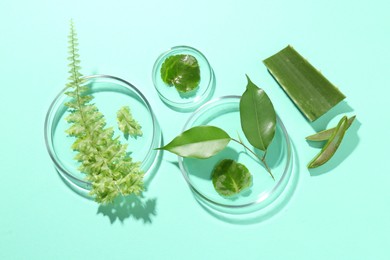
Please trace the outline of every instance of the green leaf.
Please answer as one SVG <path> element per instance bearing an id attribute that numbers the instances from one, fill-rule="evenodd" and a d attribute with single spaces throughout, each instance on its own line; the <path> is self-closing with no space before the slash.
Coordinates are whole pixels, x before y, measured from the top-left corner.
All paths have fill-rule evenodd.
<path id="1" fill-rule="evenodd" d="M 214 169 L 212 173 L 212 180 L 214 187 L 219 194 L 223 196 L 230 196 L 235 195 L 252 185 L 252 176 L 247 168 L 242 164 L 234 161 L 230 159 L 224 159 L 217 164 Z"/>
<path id="2" fill-rule="evenodd" d="M 240 104 L 239 108 L 240 112 L 241 126 L 244 133 L 250 144 L 256 148 L 265 151 L 271 142 L 275 134 L 276 122 L 276 114 L 271 101 L 263 89 L 257 87 L 247 76 L 248 82 L 247 87 L 240 100 Z"/>
<path id="3" fill-rule="evenodd" d="M 157 149 L 169 151 L 183 157 L 199 158 L 200 159 L 208 158 L 216 154 L 225 148 L 231 139 L 229 135 L 223 130 L 217 127 L 211 126 L 196 126 L 184 132 L 178 136 L 173 139 L 170 143 L 162 147 Z"/>
<path id="4" fill-rule="evenodd" d="M 338 148 L 343 138 L 345 133 L 348 128 L 348 120 L 346 116 L 344 116 L 340 121 L 332 135 L 328 141 L 322 149 L 319 154 L 318 154 L 309 162 L 308 167 L 309 168 L 315 168 L 322 165 L 328 161 L 334 154 Z"/>
<path id="5" fill-rule="evenodd" d="M 174 55 L 167 58 L 162 65 L 160 72 L 161 72 L 161 77 L 164 82 L 170 86 L 174 85 L 179 92 L 188 92 L 193 90 L 198 87 L 200 80 L 200 70 L 199 65 L 197 60 L 194 56 L 186 54 L 182 54 L 178 55 Z"/>
<path id="6" fill-rule="evenodd" d="M 142 136 L 142 132 L 141 127 L 139 124 L 133 117 L 129 107 L 127 106 L 122 106 L 119 111 L 118 109 L 117 116 L 117 120 L 119 129 L 123 132 L 125 136 L 129 135 L 134 137 L 138 136 Z"/>
<path id="7" fill-rule="evenodd" d="M 288 46 L 276 54 L 268 58 L 263 61 L 265 65 L 273 76 L 295 104 L 308 120 L 313 121 L 321 116 L 345 98 L 345 96 L 330 82 L 314 67 L 296 51 L 290 46 Z"/>
<path id="8" fill-rule="evenodd" d="M 306 137 L 306 140 L 311 141 L 327 141 L 332 135 L 336 129 L 336 127 L 334 127 L 329 129 L 321 131 L 317 133 Z M 349 128 L 353 122 L 356 117 L 357 116 L 353 116 L 348 119 L 348 124 L 347 128 Z"/>

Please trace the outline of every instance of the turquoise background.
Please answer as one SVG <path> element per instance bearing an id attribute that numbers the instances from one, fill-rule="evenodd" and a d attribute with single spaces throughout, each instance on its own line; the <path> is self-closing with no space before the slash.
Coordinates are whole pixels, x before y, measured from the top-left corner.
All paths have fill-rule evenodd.
<path id="1" fill-rule="evenodd" d="M 1 0 L 0 5 L 0 51 L 1 93 L 0 98 L 1 124 L 0 172 L 1 176 L 0 259 L 290 259 L 389 259 L 390 229 L 390 174 L 388 158 L 389 101 L 390 19 L 388 13 L 390 6 L 386 0 L 354 1 L 204 1 L 59 1 L 37 0 L 33 1 Z M 158 55 L 173 46 L 185 44 L 199 49 L 206 55 L 215 71 L 217 87 L 213 97 L 242 93 L 246 84 L 245 73 L 267 91 L 290 134 L 298 159 L 294 168 L 300 175 L 287 203 L 271 216 L 253 221 L 242 220 L 237 223 L 211 215 L 198 204 L 175 164 L 176 156 L 164 152 L 160 167 L 145 195 L 155 206 L 148 216 L 138 210 L 116 214 L 104 214 L 97 204 L 76 194 L 65 185 L 56 172 L 45 147 L 43 129 L 45 115 L 52 100 L 65 84 L 67 76 L 67 37 L 70 17 L 74 19 L 79 35 L 83 74 L 103 73 L 121 77 L 139 87 L 151 103 L 159 120 L 166 141 L 177 135 L 190 114 L 174 112 L 162 103 L 153 87 L 151 76 L 152 66 Z M 308 123 L 268 73 L 261 61 L 287 45 L 291 44 L 343 92 L 348 98 L 313 125 Z M 309 172 L 305 165 L 319 151 L 306 143 L 304 137 L 321 128 L 335 125 L 343 114 L 356 114 L 358 120 L 350 129 L 340 149 L 330 163 L 316 171 Z"/>

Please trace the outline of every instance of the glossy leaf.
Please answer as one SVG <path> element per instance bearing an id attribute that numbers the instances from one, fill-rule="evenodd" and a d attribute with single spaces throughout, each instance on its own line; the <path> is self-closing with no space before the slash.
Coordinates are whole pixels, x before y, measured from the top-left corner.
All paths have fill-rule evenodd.
<path id="1" fill-rule="evenodd" d="M 316 155 L 310 163 L 309 161 L 308 168 L 315 168 L 322 165 L 328 161 L 334 155 L 340 144 L 348 127 L 348 120 L 346 116 L 344 116 L 340 121 L 332 135 L 328 141 L 322 149 L 319 154 Z"/>
<path id="2" fill-rule="evenodd" d="M 313 135 L 306 137 L 306 140 L 311 141 L 326 141 L 329 139 L 336 129 L 336 127 L 334 127 L 329 129 L 321 131 Z M 348 124 L 347 128 L 349 128 L 353 122 L 356 117 L 357 116 L 353 116 L 348 119 Z"/>
<path id="3" fill-rule="evenodd" d="M 271 142 L 275 134 L 276 122 L 276 114 L 273 105 L 271 101 L 263 89 L 259 88 L 247 77 L 248 81 L 247 87 L 240 100 L 240 108 L 239 106 L 240 114 L 241 126 L 244 133 L 250 144 L 256 148 L 265 151 Z"/>
<path id="4" fill-rule="evenodd" d="M 200 79 L 200 68 L 197 60 L 194 56 L 186 54 L 182 54 L 178 55 L 174 55 L 167 58 L 162 65 L 161 70 L 161 77 L 163 81 L 167 84 L 171 86 L 175 86 L 178 91 L 183 92 L 188 92 L 195 89 L 199 85 Z"/>
<path id="5" fill-rule="evenodd" d="M 345 95 L 343 94 L 312 65 L 296 51 L 290 46 L 288 46 L 279 52 L 263 61 L 265 65 L 273 76 L 291 99 L 308 120 L 313 121 L 320 117 L 345 98 Z"/>
<path id="6" fill-rule="evenodd" d="M 230 159 L 224 159 L 217 164 L 214 169 L 212 175 L 212 180 L 214 187 L 219 194 L 223 196 L 231 196 L 237 194 L 252 185 L 252 176 L 247 168 L 242 164 L 236 162 Z"/>
<path id="7" fill-rule="evenodd" d="M 183 157 L 199 158 L 200 159 L 208 158 L 216 154 L 225 148 L 231 139 L 229 135 L 223 130 L 217 127 L 203 125 L 205 126 L 197 126 L 187 130 L 175 138 L 169 143 L 163 147 L 157 149 L 166 150 L 176 154 Z"/>

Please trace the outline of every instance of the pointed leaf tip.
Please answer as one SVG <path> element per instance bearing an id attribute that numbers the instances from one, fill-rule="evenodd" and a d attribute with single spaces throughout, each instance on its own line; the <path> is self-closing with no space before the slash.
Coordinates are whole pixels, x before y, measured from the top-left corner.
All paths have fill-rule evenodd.
<path id="1" fill-rule="evenodd" d="M 197 126 L 189 129 L 185 131 L 181 134 L 174 138 L 171 142 L 164 146 L 158 149 L 169 151 L 183 157 L 196 158 L 202 159 L 203 158 L 208 158 L 216 154 L 225 148 L 231 139 L 229 135 L 223 130 L 217 127 L 213 126 Z"/>
<path id="2" fill-rule="evenodd" d="M 256 148 L 265 151 L 268 147 L 274 137 L 276 126 L 276 114 L 272 103 L 265 91 L 259 88 L 252 82 L 247 75 L 248 81 L 247 88 L 240 100 L 240 108 L 239 106 L 240 114 L 241 126 L 244 133 L 250 144 Z"/>

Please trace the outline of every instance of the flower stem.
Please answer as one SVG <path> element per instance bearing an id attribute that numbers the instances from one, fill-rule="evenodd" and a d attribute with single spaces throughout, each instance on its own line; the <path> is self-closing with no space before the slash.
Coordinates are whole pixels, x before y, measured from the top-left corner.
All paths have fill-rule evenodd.
<path id="1" fill-rule="evenodd" d="M 231 138 L 231 140 L 236 142 L 241 145 L 251 153 L 262 162 L 264 166 L 274 181 L 275 179 L 272 173 L 270 168 L 268 166 L 265 159 L 267 151 L 267 150 L 265 151 L 263 156 L 261 157 L 260 157 L 253 151 L 240 140 L 237 140 L 233 138 Z"/>

